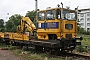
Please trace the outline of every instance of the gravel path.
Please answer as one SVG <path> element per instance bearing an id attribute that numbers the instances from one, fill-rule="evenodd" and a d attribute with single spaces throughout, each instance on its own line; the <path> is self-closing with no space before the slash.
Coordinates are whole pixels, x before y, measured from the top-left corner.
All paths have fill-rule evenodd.
<path id="1" fill-rule="evenodd" d="M 14 55 L 13 52 L 12 52 L 8 50 L 0 50 L 0 60 L 27 60 L 25 59 L 24 59 Z"/>

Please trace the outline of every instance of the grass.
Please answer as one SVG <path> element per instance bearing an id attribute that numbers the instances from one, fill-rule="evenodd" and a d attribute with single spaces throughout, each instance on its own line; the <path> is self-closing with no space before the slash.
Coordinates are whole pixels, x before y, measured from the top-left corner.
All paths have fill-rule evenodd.
<path id="1" fill-rule="evenodd" d="M 90 46 L 90 40 L 89 39 L 85 39 L 81 41 L 82 43 L 82 45 L 87 46 L 85 45 Z"/>
<path id="2" fill-rule="evenodd" d="M 10 50 L 13 50 L 18 48 L 15 46 L 11 46 L 7 48 Z"/>
<path id="3" fill-rule="evenodd" d="M 83 46 L 90 46 L 90 36 L 83 36 L 83 40 L 81 42 Z"/>
<path id="4" fill-rule="evenodd" d="M 90 35 L 78 35 L 80 36 L 76 36 L 78 37 L 82 36 L 83 37 L 83 41 L 82 39 L 81 43 L 84 47 L 85 46 L 90 46 Z"/>
<path id="5" fill-rule="evenodd" d="M 62 60 L 64 59 L 58 58 L 51 58 L 48 60 Z M 65 59 L 66 60 L 70 60 L 67 56 Z"/>
<path id="6" fill-rule="evenodd" d="M 57 58 L 51 58 L 48 60 L 61 60 L 63 59 Z"/>
<path id="7" fill-rule="evenodd" d="M 36 54 L 31 54 L 28 56 L 30 60 L 43 60 L 43 59 L 40 55 Z"/>
<path id="8" fill-rule="evenodd" d="M 78 52 L 86 52 L 86 53 L 90 52 L 90 50 L 88 50 L 88 48 L 90 45 L 90 35 L 83 35 L 82 38 L 83 36 L 83 40 L 81 42 L 81 46 L 77 46 L 76 49 Z"/>
<path id="9" fill-rule="evenodd" d="M 0 43 L 0 48 L 4 48 L 9 47 L 7 45 L 3 44 Z"/>

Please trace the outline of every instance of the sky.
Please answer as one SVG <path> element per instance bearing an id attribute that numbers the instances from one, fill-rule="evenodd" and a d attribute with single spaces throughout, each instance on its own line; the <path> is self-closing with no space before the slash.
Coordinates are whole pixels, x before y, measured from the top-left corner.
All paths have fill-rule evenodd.
<path id="1" fill-rule="evenodd" d="M 0 0 L 0 19 L 5 19 L 3 20 L 8 21 L 8 18 L 12 15 L 17 14 L 21 14 L 19 15 L 25 16 L 26 12 L 29 11 L 35 10 L 35 0 Z M 75 7 L 79 6 L 79 9 L 83 9 L 90 8 L 90 0 L 38 0 L 38 9 L 43 10 L 47 8 L 48 7 L 52 7 L 53 8 L 57 7 L 57 4 L 60 4 L 62 2 L 64 5 L 64 7 L 68 6 L 72 9 L 77 8 Z M 9 13 L 9 14 L 8 15 L 8 13 Z"/>

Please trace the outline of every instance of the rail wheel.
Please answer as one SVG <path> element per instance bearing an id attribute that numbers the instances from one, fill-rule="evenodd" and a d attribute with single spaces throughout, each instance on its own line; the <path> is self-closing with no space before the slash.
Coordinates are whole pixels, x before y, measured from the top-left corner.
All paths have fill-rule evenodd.
<path id="1" fill-rule="evenodd" d="M 43 51 L 47 53 L 48 54 L 52 53 L 51 52 L 51 48 L 45 47 L 44 47 Z"/>
<path id="2" fill-rule="evenodd" d="M 10 43 L 13 47 L 14 46 L 17 44 L 12 40 L 11 39 Z"/>

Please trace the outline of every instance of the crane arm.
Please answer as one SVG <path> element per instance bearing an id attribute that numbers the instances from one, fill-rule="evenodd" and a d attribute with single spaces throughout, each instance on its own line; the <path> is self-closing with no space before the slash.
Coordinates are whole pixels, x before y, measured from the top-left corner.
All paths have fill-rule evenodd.
<path id="1" fill-rule="evenodd" d="M 19 25 L 17 29 L 19 32 L 23 32 L 24 33 L 26 28 L 31 32 L 35 32 L 36 31 L 36 27 L 32 21 L 31 21 L 29 17 L 22 17 L 21 21 L 21 25 Z"/>
<path id="2" fill-rule="evenodd" d="M 28 26 L 30 25 L 26 24 L 25 23 L 25 27 L 31 32 L 33 32 L 32 28 Z"/>
<path id="3" fill-rule="evenodd" d="M 36 27 L 32 21 L 31 21 L 29 17 L 23 17 L 21 21 L 24 21 L 24 23 L 29 25 L 33 30 L 37 28 Z"/>

